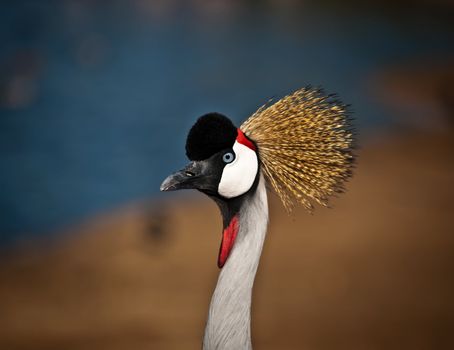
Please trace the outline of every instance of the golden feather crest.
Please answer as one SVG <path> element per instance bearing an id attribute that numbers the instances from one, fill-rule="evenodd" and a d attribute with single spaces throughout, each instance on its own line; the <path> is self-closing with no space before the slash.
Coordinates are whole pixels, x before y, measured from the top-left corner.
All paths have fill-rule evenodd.
<path id="1" fill-rule="evenodd" d="M 346 107 L 331 95 L 326 95 L 320 90 L 309 88 L 303 88 L 283 98 L 272 104 L 266 104 L 260 108 L 241 125 L 241 130 L 257 144 L 262 170 L 268 180 L 280 198 L 285 208 L 290 212 L 296 203 L 300 203 L 309 210 L 313 209 L 312 200 L 323 206 L 328 206 L 328 199 L 335 194 L 343 191 L 345 182 L 351 175 L 354 157 L 353 152 L 353 131 Z"/>

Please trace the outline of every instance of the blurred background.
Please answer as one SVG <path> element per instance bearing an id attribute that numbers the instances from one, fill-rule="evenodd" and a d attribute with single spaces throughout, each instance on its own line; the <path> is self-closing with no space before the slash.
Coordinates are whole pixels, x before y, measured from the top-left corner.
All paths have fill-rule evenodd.
<path id="1" fill-rule="evenodd" d="M 87 0 L 0 1 L 0 349 L 199 349 L 209 302 L 218 272 L 216 265 L 222 220 L 213 202 L 195 192 L 160 195 L 158 187 L 167 174 L 185 165 L 184 143 L 188 130 L 198 116 L 214 110 L 228 115 L 238 124 L 271 98 L 278 98 L 306 85 L 320 86 L 352 105 L 360 138 L 358 167 L 346 194 L 332 202 L 334 209 L 317 208 L 313 216 L 300 209 L 288 217 L 273 194 L 270 201 L 271 223 L 254 290 L 253 313 L 253 339 L 256 349 L 454 349 L 454 225 L 452 221 L 454 188 L 454 2 L 447 0 L 378 0 L 367 2 L 352 0 L 169 0 L 91 1 Z"/>

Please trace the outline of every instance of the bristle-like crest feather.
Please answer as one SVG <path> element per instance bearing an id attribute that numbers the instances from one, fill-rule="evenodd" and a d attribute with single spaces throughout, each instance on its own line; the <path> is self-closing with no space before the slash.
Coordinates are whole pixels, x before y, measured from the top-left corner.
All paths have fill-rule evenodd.
<path id="1" fill-rule="evenodd" d="M 344 191 L 344 183 L 351 175 L 354 158 L 353 150 L 354 146 L 354 132 L 346 105 L 342 104 L 335 95 L 325 95 L 322 90 L 309 87 L 299 90 L 279 100 L 273 104 L 268 103 L 261 107 L 241 125 L 241 130 L 257 144 L 262 169 L 268 181 L 272 186 L 280 198 L 285 208 L 290 212 L 296 203 L 300 203 L 306 208 L 311 211 L 313 207 L 312 202 L 327 206 L 329 198 Z"/>

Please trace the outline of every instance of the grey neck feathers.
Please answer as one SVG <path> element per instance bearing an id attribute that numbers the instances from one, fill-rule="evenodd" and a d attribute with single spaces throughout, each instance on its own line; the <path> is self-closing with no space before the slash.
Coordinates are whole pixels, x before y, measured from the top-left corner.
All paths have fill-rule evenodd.
<path id="1" fill-rule="evenodd" d="M 264 177 L 260 174 L 260 179 L 255 193 L 248 198 L 242 206 L 239 213 L 239 230 L 232 251 L 220 273 L 210 306 L 203 344 L 203 350 L 235 350 L 252 349 L 251 340 L 251 299 L 252 289 L 267 229 L 268 217 L 268 207 L 266 190 Z"/>

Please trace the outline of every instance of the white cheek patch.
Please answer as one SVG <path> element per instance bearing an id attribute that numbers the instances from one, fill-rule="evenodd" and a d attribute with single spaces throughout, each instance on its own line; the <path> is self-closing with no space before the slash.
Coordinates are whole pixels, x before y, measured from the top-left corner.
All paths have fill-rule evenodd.
<path id="1" fill-rule="evenodd" d="M 249 190 L 253 184 L 257 174 L 258 168 L 258 159 L 255 151 L 236 141 L 233 147 L 236 156 L 235 160 L 224 167 L 221 179 L 218 188 L 218 193 L 226 198 L 231 198 L 239 196 L 243 194 Z"/>

